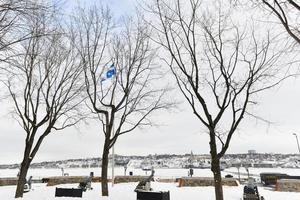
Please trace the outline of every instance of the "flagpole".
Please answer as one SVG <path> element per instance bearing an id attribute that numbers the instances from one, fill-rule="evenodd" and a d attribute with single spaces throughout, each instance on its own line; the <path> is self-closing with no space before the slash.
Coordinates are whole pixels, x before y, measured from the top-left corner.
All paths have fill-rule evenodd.
<path id="1" fill-rule="evenodd" d="M 112 147 L 112 188 L 114 185 L 114 169 L 115 161 L 114 163 L 115 158 L 114 145 Z M 114 123 L 113 125 L 113 138 L 115 134 L 114 131 Z"/>
<path id="2" fill-rule="evenodd" d="M 108 71 L 106 73 L 106 77 L 102 80 L 100 81 L 104 81 L 113 77 L 115 80 L 113 81 L 117 81 L 116 78 L 117 78 L 116 75 L 116 69 L 114 65 L 114 62 L 110 67 Z M 114 185 L 114 177 L 115 179 L 114 172 L 115 159 L 114 144 L 112 147 L 112 172 L 111 170 L 112 176 L 111 175 L 112 188 Z M 115 127 L 114 123 L 115 123 L 113 120 L 112 129 L 112 139 L 115 135 Z M 116 95 L 112 93 L 112 103 L 115 107 L 115 100 L 114 95 Z"/>
<path id="3" fill-rule="evenodd" d="M 114 185 L 114 177 L 115 179 L 114 173 L 115 157 L 115 153 L 114 144 L 112 147 L 112 188 Z M 112 130 L 113 132 L 113 138 L 115 135 L 115 123 L 113 122 Z M 116 94 L 111 94 L 113 95 L 112 98 L 113 105 L 115 105 L 115 100 L 114 95 Z M 115 82 L 116 80 L 116 72 L 115 74 Z"/>

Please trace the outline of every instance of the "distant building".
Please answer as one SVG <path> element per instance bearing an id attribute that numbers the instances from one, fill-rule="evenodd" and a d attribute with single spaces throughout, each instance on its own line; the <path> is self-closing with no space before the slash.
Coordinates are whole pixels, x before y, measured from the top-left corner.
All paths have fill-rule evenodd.
<path id="1" fill-rule="evenodd" d="M 250 155 L 255 154 L 256 154 L 256 150 L 248 150 L 248 154 L 252 154 Z"/>

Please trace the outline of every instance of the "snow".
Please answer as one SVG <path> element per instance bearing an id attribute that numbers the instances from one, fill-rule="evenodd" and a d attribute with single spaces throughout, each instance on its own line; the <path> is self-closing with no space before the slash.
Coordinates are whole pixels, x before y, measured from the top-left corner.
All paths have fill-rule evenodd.
<path id="1" fill-rule="evenodd" d="M 55 187 L 77 188 L 78 184 L 68 184 L 50 187 L 47 187 L 46 184 L 35 183 L 32 185 L 33 190 L 28 193 L 25 193 L 23 200 L 52 200 L 56 199 L 65 200 L 75 199 L 90 200 L 94 200 L 98 199 L 105 200 L 136 200 L 136 193 L 132 192 L 138 183 L 129 183 L 115 184 L 113 188 L 110 183 L 109 185 L 110 197 L 101 197 L 101 183 L 93 183 L 92 186 L 94 189 L 83 194 L 83 198 L 71 198 L 63 197 L 55 198 Z M 192 200 L 198 200 L 199 198 L 203 200 L 214 200 L 214 187 L 178 187 L 178 183 L 170 183 L 152 182 L 151 185 L 155 191 L 170 191 L 170 200 L 181 200 L 185 199 Z M 300 200 L 300 193 L 290 192 L 275 192 L 273 188 L 265 187 L 259 187 L 258 189 L 261 195 L 265 197 L 266 200 Z M 185 176 L 187 175 L 187 169 L 155 169 L 156 173 L 156 177 L 163 178 L 171 178 Z M 241 200 L 243 189 L 243 185 L 235 187 L 224 186 L 224 196 L 226 200 Z M 277 172 L 286 173 L 292 175 L 300 175 L 300 169 L 287 169 L 275 168 L 269 169 L 263 168 L 259 169 L 253 168 L 249 168 L 250 173 L 257 175 L 262 172 Z M 36 178 L 61 175 L 61 169 L 30 169 L 29 174 Z M 78 168 L 74 169 L 65 169 L 65 173 L 69 173 L 70 176 L 77 175 L 88 175 L 90 171 L 94 171 L 96 176 L 100 174 L 100 168 Z M 16 186 L 2 186 L 0 189 L 0 200 L 13 200 Z M 194 171 L 196 176 L 202 176 L 211 177 L 212 175 L 209 169 L 195 169 Z M 0 177 L 15 177 L 18 170 L 0 170 Z M 140 169 L 129 168 L 126 172 L 133 171 L 134 175 L 145 175 L 146 173 Z M 222 174 L 223 176 L 231 172 L 237 172 L 237 168 L 228 168 Z M 124 175 L 124 168 L 116 168 L 115 173 L 117 175 Z M 240 173 L 246 173 L 246 169 L 240 168 Z M 233 174 L 235 178 L 238 175 Z"/>
<path id="2" fill-rule="evenodd" d="M 83 194 L 83 198 L 54 197 L 55 193 L 55 187 L 49 187 L 44 184 L 33 184 L 34 190 L 24 194 L 23 200 L 52 200 L 56 199 L 65 200 L 75 199 L 90 200 L 100 199 L 107 200 L 136 200 L 136 193 L 133 191 L 137 183 L 128 183 L 116 184 L 112 187 L 109 183 L 109 188 L 110 196 L 105 198 L 104 197 L 100 197 L 101 195 L 100 189 L 101 187 L 99 183 L 93 183 L 92 185 L 94 189 L 88 191 Z M 214 187 L 183 187 L 179 188 L 177 183 L 166 183 L 152 182 L 151 184 L 152 188 L 156 191 L 170 191 L 170 200 L 181 200 L 185 199 L 192 200 L 199 200 L 200 197 L 203 200 L 214 200 Z M 268 200 L 300 200 L 300 193 L 284 192 L 276 192 L 272 191 L 268 188 L 259 187 L 259 193 L 263 196 Z M 240 200 L 242 196 L 243 186 L 239 186 L 237 187 L 224 187 L 224 196 L 226 200 Z M 14 196 L 15 186 L 6 186 L 4 187 L 0 187 L 0 199 L 7 200 L 13 200 Z M 75 188 L 79 185 L 75 184 L 67 184 L 65 185 L 60 185 L 56 187 L 60 187 Z"/>

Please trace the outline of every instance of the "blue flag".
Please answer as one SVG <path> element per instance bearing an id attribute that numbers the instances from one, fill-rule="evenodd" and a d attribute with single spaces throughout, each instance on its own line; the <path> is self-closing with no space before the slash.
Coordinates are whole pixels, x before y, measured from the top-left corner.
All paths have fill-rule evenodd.
<path id="1" fill-rule="evenodd" d="M 106 79 L 113 77 L 116 73 L 116 69 L 114 65 L 115 64 L 112 64 L 106 73 Z"/>
<path id="2" fill-rule="evenodd" d="M 115 75 L 116 75 L 116 69 L 114 65 L 114 62 L 108 69 L 105 74 L 105 78 L 104 76 L 101 80 L 101 82 L 111 78 Z"/>

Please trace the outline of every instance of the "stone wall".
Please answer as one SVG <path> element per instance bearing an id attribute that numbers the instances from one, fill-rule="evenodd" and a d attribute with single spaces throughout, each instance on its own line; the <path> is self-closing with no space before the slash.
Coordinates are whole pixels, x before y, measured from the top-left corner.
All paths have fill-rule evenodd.
<path id="1" fill-rule="evenodd" d="M 176 178 L 160 178 L 156 179 L 157 182 L 168 183 L 172 183 L 179 182 L 179 177 L 178 179 Z"/>
<path id="2" fill-rule="evenodd" d="M 83 182 L 85 180 L 86 176 L 57 176 L 59 177 L 54 177 L 44 178 L 44 181 L 47 182 L 47 186 L 52 186 L 61 184 L 65 184 L 78 183 Z M 99 177 L 93 177 L 92 183 L 93 182 L 100 182 L 101 180 L 101 178 Z"/>
<path id="3" fill-rule="evenodd" d="M 298 179 L 281 179 L 277 180 L 277 181 L 275 190 L 277 191 L 294 192 L 300 192 L 300 180 Z"/>
<path id="4" fill-rule="evenodd" d="M 47 182 L 47 186 L 52 186 L 62 184 L 79 183 L 83 181 L 84 181 L 85 177 L 83 176 L 67 176 L 61 177 L 63 176 L 57 176 L 59 177 L 54 177 L 44 178 L 43 181 L 46 182 Z M 114 179 L 114 183 L 116 184 L 121 183 L 138 182 L 146 179 L 149 176 L 116 176 Z M 156 181 L 161 182 L 169 183 L 172 182 L 176 182 L 176 179 L 159 179 Z M 94 177 L 93 180 L 93 182 L 101 182 L 101 178 L 99 177 Z"/>
<path id="5" fill-rule="evenodd" d="M 17 185 L 18 178 L 0 178 L 0 186 L 6 186 L 13 185 Z"/>
<path id="6" fill-rule="evenodd" d="M 147 178 L 149 177 L 147 176 L 116 176 L 114 179 L 114 183 L 123 183 L 134 182 L 138 182 L 146 179 Z"/>
<path id="7" fill-rule="evenodd" d="M 206 186 L 214 186 L 214 179 L 211 177 L 183 177 L 179 179 L 179 187 L 189 187 Z M 233 178 L 225 178 L 222 180 L 222 184 L 228 186 L 237 186 L 239 185 L 237 180 Z"/>
<path id="8" fill-rule="evenodd" d="M 144 180 L 149 177 L 147 176 L 116 176 L 114 180 L 114 182 L 115 184 L 120 183 L 137 182 Z M 168 183 L 172 183 L 176 182 L 176 179 L 174 178 L 157 178 L 159 179 L 155 179 L 155 181 L 160 182 Z"/>
<path id="9" fill-rule="evenodd" d="M 183 178 L 175 179 L 158 179 L 155 181 L 169 183 L 175 182 L 179 182 L 179 187 L 190 186 L 213 186 L 213 178 L 207 177 L 209 178 L 203 177 L 192 177 L 194 178 L 186 177 L 181 177 Z M 61 184 L 66 184 L 79 183 L 85 180 L 85 176 L 56 176 L 58 177 L 53 177 L 43 178 L 43 181 L 47 183 L 47 186 L 53 186 Z M 116 176 L 114 180 L 114 183 L 119 183 L 138 182 L 146 179 L 149 176 Z M 0 186 L 15 185 L 17 184 L 17 178 L 0 178 Z M 237 179 L 227 178 L 223 180 L 223 185 L 232 186 L 237 186 L 238 184 Z M 92 181 L 95 182 L 101 182 L 101 177 L 94 177 Z M 300 181 L 299 183 L 299 189 L 300 187 Z M 282 186 L 279 187 L 282 188 Z"/>

